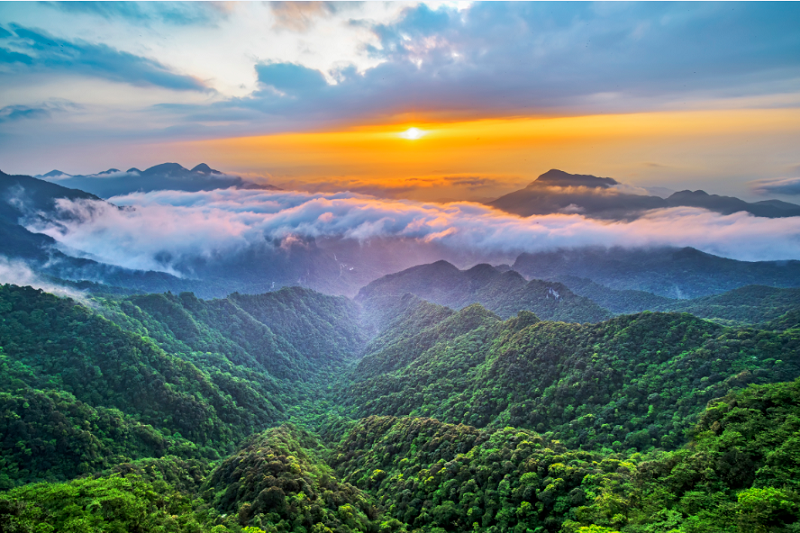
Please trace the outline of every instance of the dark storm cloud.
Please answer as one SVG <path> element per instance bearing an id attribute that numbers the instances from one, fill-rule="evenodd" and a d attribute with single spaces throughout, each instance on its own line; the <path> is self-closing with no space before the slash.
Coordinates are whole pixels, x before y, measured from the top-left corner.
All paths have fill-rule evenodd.
<path id="1" fill-rule="evenodd" d="M 70 41 L 51 36 L 44 32 L 12 24 L 9 29 L 14 33 L 0 41 L 0 64 L 19 71 L 59 71 L 85 75 L 138 86 L 155 86 L 175 90 L 208 91 L 201 81 L 193 77 L 179 74 L 157 61 L 118 50 L 104 44 L 94 44 L 80 40 Z"/>

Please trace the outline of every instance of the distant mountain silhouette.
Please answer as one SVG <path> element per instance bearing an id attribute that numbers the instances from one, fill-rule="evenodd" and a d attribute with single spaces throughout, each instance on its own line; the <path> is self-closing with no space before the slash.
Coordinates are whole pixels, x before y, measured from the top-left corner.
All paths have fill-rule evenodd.
<path id="1" fill-rule="evenodd" d="M 277 190 L 278 188 L 271 185 L 258 183 L 233 175 L 229 175 L 214 169 L 202 162 L 190 170 L 176 163 L 164 163 L 149 168 L 143 171 L 133 167 L 124 172 L 114 168 L 96 174 L 70 176 L 55 170 L 39 177 L 45 179 L 57 179 L 60 185 L 84 190 L 105 198 L 137 192 L 148 192 L 158 190 L 174 190 L 190 192 L 206 191 L 227 188 Z"/>
<path id="2" fill-rule="evenodd" d="M 724 214 L 730 214 L 743 211 L 748 212 L 756 216 L 774 218 L 794 216 L 800 216 L 800 205 L 790 203 L 777 200 L 769 200 L 749 203 L 735 197 L 724 196 L 709 194 L 702 190 L 691 191 L 685 190 L 674 193 L 666 199 L 667 205 L 671 207 L 686 206 L 699 207 Z"/>
<path id="3" fill-rule="evenodd" d="M 669 298 L 695 298 L 717 294 L 748 285 L 765 285 L 775 287 L 800 287 L 800 260 L 747 262 L 718 257 L 686 246 L 686 248 L 652 248 L 648 249 L 598 248 L 563 249 L 554 251 L 520 254 L 512 268 L 528 278 L 559 281 L 572 288 L 577 294 L 598 295 L 598 300 L 602 301 L 601 293 L 586 284 L 585 279 L 618 291 L 643 291 Z M 629 293 L 621 296 L 632 297 L 637 296 Z M 646 307 L 659 302 L 650 301 Z M 604 302 L 610 307 L 616 307 L 609 302 Z M 622 307 L 616 311 L 626 311 Z"/>
<path id="4" fill-rule="evenodd" d="M 68 177 L 72 176 L 68 174 L 56 169 L 53 170 L 39 177 L 46 178 L 56 178 Z"/>
<path id="5" fill-rule="evenodd" d="M 666 198 L 658 196 L 631 194 L 615 188 L 620 183 L 611 178 L 601 178 L 589 175 L 573 175 L 560 170 L 553 169 L 541 175 L 524 189 L 505 195 L 487 204 L 504 211 L 522 216 L 541 215 L 560 213 L 576 213 L 595 218 L 620 220 L 633 219 L 650 209 L 687 206 L 703 208 L 723 214 L 731 214 L 737 212 L 747 212 L 756 216 L 774 218 L 794 216 L 800 216 L 800 205 L 774 200 L 749 203 L 734 197 L 711 195 L 702 190 L 677 192 Z"/>
<path id="6" fill-rule="evenodd" d="M 619 184 L 616 180 L 609 178 L 596 177 L 591 175 L 584 175 L 572 174 L 556 169 L 551 170 L 539 176 L 536 181 L 529 185 L 528 188 L 537 185 L 553 185 L 563 187 L 571 186 L 576 187 L 580 186 L 587 187 L 593 187 L 606 188 Z"/>

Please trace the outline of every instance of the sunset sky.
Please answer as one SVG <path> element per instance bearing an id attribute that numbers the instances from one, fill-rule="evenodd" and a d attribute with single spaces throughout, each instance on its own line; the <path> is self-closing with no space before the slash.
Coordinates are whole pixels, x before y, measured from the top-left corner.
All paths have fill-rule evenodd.
<path id="1" fill-rule="evenodd" d="M 797 202 L 800 176 L 800 3 L 481 3 L 459 2 L 403 3 L 24 3 L 0 2 L 0 171 L 38 175 L 55 168 L 74 175 L 175 161 L 189 167 L 204 162 L 220 170 L 312 192 L 346 190 L 389 197 L 428 200 L 486 200 L 520 188 L 551 168 L 611 177 L 632 186 L 704 189 L 754 200 L 772 197 Z"/>

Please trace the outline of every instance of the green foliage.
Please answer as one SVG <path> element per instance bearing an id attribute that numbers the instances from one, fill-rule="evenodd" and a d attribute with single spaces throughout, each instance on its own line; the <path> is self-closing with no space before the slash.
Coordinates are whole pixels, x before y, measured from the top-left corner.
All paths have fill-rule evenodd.
<path id="1" fill-rule="evenodd" d="M 623 316 L 598 324 L 569 324 L 538 321 L 521 316 L 503 323 L 487 318 L 482 322 L 466 322 L 461 329 L 451 326 L 448 331 L 466 332 L 457 336 L 440 334 L 438 324 L 362 359 L 344 393 L 355 418 L 372 414 L 428 416 L 447 422 L 486 427 L 516 426 L 549 433 L 571 446 L 589 448 L 640 449 L 677 447 L 686 440 L 684 435 L 708 401 L 746 384 L 785 381 L 800 375 L 800 337 L 795 329 L 780 333 L 748 329 L 735 331 L 683 314 L 645 313 Z M 458 321 L 461 317 L 455 314 L 446 321 Z"/>
<path id="2" fill-rule="evenodd" d="M 753 285 L 732 290 L 720 295 L 702 297 L 691 300 L 678 300 L 665 305 L 650 308 L 655 309 L 688 312 L 698 317 L 712 319 L 721 323 L 732 325 L 757 324 L 777 320 L 789 313 L 797 313 L 800 309 L 800 289 L 794 288 L 779 288 Z"/>
<path id="3" fill-rule="evenodd" d="M 241 450 L 224 461 L 215 469 L 204 488 L 213 506 L 221 513 L 236 514 L 241 525 L 255 525 L 268 531 L 298 531 L 300 527 L 313 531 L 335 531 L 343 533 L 354 531 L 378 531 L 381 515 L 370 497 L 350 484 L 340 482 L 323 458 L 327 450 L 313 435 L 292 426 L 282 426 L 251 437 Z M 381 531 L 393 531 L 393 524 L 381 524 Z"/>
<path id="4" fill-rule="evenodd" d="M 202 514 L 203 503 L 174 490 L 165 482 L 148 482 L 134 475 L 126 477 L 115 475 L 107 478 L 74 480 L 68 483 L 46 483 L 29 485 L 15 489 L 0 496 L 0 530 L 10 533 L 88 532 L 193 532 L 214 531 L 209 527 L 202 527 L 207 518 Z"/>
<path id="5" fill-rule="evenodd" d="M 98 299 L 94 309 L 34 289 L 0 285 L 0 459 L 3 470 L 0 480 L 0 489 L 37 480 L 66 480 L 126 461 L 168 454 L 215 458 L 232 451 L 247 435 L 289 418 L 288 409 L 303 402 L 362 346 L 364 341 L 353 302 L 299 289 L 286 289 L 261 297 L 234 296 L 227 300 L 201 301 L 189 293 Z M 258 318 L 243 310 L 239 303 L 254 312 Z"/>
<path id="6" fill-rule="evenodd" d="M 479 304 L 454 311 L 410 295 L 377 295 L 363 301 L 363 311 L 349 301 L 299 289 L 205 301 L 189 293 L 96 298 L 91 308 L 29 288 L 0 286 L 0 491 L 0 531 L 142 531 L 343 533 L 356 532 L 672 533 L 797 531 L 800 527 L 800 381 L 788 382 L 800 375 L 800 334 L 793 311 L 767 310 L 761 315 L 777 317 L 764 329 L 726 327 L 683 313 L 641 313 L 588 324 L 543 321 L 529 310 L 505 321 Z M 290 419 L 318 429 L 317 435 L 290 424 L 266 429 Z M 771 306 L 769 296 L 752 305 Z"/>

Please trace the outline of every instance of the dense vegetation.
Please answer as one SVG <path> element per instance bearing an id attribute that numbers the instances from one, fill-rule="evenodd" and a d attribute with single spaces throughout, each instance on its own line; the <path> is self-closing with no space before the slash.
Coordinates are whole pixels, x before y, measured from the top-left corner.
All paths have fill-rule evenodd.
<path id="1" fill-rule="evenodd" d="M 506 281 L 522 279 L 514 273 L 483 266 L 468 272 L 477 283 L 455 310 L 396 289 L 363 291 L 359 303 L 294 287 L 262 295 L 233 294 L 224 299 L 203 300 L 190 293 L 134 295 L 108 293 L 80 303 L 28 288 L 0 285 L 0 491 L 0 531 L 103 531 L 329 533 L 451 532 L 622 533 L 768 532 L 796 530 L 800 513 L 800 380 L 800 323 L 790 290 L 751 289 L 679 303 L 698 315 L 706 308 L 719 324 L 685 313 L 647 312 L 602 320 L 549 321 L 525 309 L 503 321 L 518 302 L 569 318 L 590 309 L 578 295 L 555 306 L 550 289 L 536 296 L 535 283 L 522 282 L 520 293 L 511 291 Z M 468 301 L 476 295 L 495 304 L 494 311 Z"/>
<path id="2" fill-rule="evenodd" d="M 287 289 L 261 297 L 203 301 L 190 294 L 137 296 L 96 301 L 94 310 L 34 289 L 0 285 L 0 394 L 2 434 L 0 488 L 37 480 L 64 480 L 126 460 L 170 454 L 214 458 L 229 452 L 248 435 L 289 418 L 287 411 L 316 390 L 314 382 L 323 382 L 362 342 L 350 301 L 299 289 Z M 256 312 L 258 302 L 270 299 L 275 302 L 273 315 L 259 314 L 258 320 L 236 303 L 242 301 Z M 315 328 L 306 327 L 291 314 L 313 320 L 313 311 L 320 313 Z M 322 355 L 320 345 L 333 337 L 336 346 Z M 265 320 L 286 337 L 272 331 Z"/>
<path id="3" fill-rule="evenodd" d="M 691 443 L 674 451 L 617 454 L 575 450 L 533 432 L 509 427 L 496 430 L 480 430 L 466 425 L 451 425 L 424 418 L 369 417 L 353 427 L 331 452 L 331 463 L 342 478 L 375 495 L 390 515 L 422 531 L 530 531 L 655 533 L 796 531 L 800 511 L 800 381 L 747 388 L 712 403 L 701 418 Z"/>
<path id="4" fill-rule="evenodd" d="M 477 305 L 445 317 L 411 337 L 399 337 L 392 342 L 373 342 L 353 372 L 353 379 L 341 393 L 355 418 L 374 414 L 428 416 L 446 422 L 467 424 L 478 427 L 524 427 L 547 433 L 573 447 L 619 450 L 633 448 L 644 450 L 653 447 L 673 448 L 685 442 L 684 432 L 691 427 L 708 401 L 746 384 L 786 381 L 800 375 L 800 330 L 777 332 L 752 329 L 730 329 L 681 313 L 646 313 L 622 316 L 599 324 L 571 324 L 540 321 L 529 312 L 504 322 Z M 396 327 L 407 330 L 401 314 Z M 391 329 L 382 337 L 392 339 Z"/>

